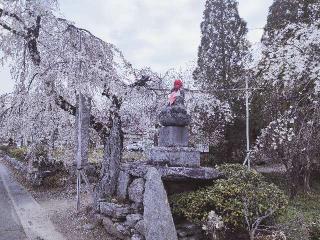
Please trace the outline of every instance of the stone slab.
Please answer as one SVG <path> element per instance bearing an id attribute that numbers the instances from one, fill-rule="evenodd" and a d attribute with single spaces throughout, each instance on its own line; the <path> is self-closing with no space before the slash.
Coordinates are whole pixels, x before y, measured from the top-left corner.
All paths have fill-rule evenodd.
<path id="1" fill-rule="evenodd" d="M 207 167 L 192 168 L 184 167 L 175 167 L 159 166 L 155 166 L 161 175 L 163 180 L 189 180 L 193 179 L 200 180 L 214 180 L 219 179 L 224 177 L 222 173 L 213 168 Z M 135 177 L 140 177 L 145 178 L 147 172 L 149 168 L 154 167 L 146 162 L 139 162 L 137 163 L 125 163 L 120 166 L 122 170 L 127 172 L 131 175 Z"/>
<path id="2" fill-rule="evenodd" d="M 89 139 L 89 129 L 91 113 L 91 100 L 90 98 L 86 98 L 83 94 L 79 93 L 77 96 L 76 109 L 76 154 L 76 160 L 77 168 L 82 168 L 82 166 L 87 164 L 88 162 Z"/>
<path id="3" fill-rule="evenodd" d="M 181 166 L 186 167 L 200 167 L 200 152 L 194 148 L 182 147 L 154 147 L 150 150 L 149 157 L 150 163 L 156 165 Z"/>
<path id="4" fill-rule="evenodd" d="M 223 178 L 223 174 L 212 168 L 205 167 L 197 168 L 174 167 L 164 167 L 159 169 L 159 171 L 161 174 L 164 180 L 183 180 L 187 179 L 206 180 L 214 180 L 218 179 Z"/>
<path id="5" fill-rule="evenodd" d="M 144 204 L 144 212 L 143 217 L 145 225 L 145 236 L 146 240 L 178 240 L 177 235 L 166 192 L 164 186 L 162 182 L 160 173 L 155 168 L 151 167 L 148 171 L 146 175 L 146 180 L 144 198 L 143 202 Z"/>
<path id="6" fill-rule="evenodd" d="M 159 133 L 159 140 L 158 145 L 161 147 L 171 147 L 175 146 L 182 147 L 186 147 L 188 146 L 189 138 L 188 128 L 187 127 L 167 126 L 169 127 L 164 127 L 160 128 Z"/>

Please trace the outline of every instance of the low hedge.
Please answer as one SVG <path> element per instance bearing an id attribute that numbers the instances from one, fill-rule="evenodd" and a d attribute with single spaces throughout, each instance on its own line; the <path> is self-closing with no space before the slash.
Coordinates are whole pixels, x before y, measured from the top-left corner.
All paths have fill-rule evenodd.
<path id="1" fill-rule="evenodd" d="M 270 221 L 280 214 L 284 212 L 288 204 L 287 196 L 275 184 L 267 183 L 262 175 L 254 171 L 249 171 L 241 165 L 227 164 L 217 168 L 228 178 L 215 181 L 212 186 L 199 190 L 195 192 L 191 192 L 174 195 L 170 198 L 170 202 L 173 214 L 177 216 L 184 217 L 193 222 L 200 223 L 205 221 L 210 211 L 214 211 L 221 216 L 228 228 L 233 229 L 247 229 L 245 214 L 249 221 L 253 222 L 258 218 L 262 216 L 270 209 L 275 213 L 267 219 Z"/>

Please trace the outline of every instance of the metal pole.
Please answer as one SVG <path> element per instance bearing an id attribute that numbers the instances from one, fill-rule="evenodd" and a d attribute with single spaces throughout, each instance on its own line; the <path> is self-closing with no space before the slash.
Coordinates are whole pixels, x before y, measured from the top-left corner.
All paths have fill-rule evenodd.
<path id="1" fill-rule="evenodd" d="M 250 115 L 249 108 L 249 92 L 248 79 L 247 77 L 245 81 L 246 87 L 246 145 L 247 143 L 246 150 L 246 159 L 248 166 L 249 171 L 250 169 L 250 140 L 249 129 L 250 125 L 249 113 Z"/>
<path id="2" fill-rule="evenodd" d="M 81 172 L 79 171 L 82 171 L 78 169 L 76 170 L 77 172 L 77 191 L 76 206 L 77 212 L 79 212 L 80 208 L 80 194 L 81 188 L 80 190 L 81 184 Z"/>

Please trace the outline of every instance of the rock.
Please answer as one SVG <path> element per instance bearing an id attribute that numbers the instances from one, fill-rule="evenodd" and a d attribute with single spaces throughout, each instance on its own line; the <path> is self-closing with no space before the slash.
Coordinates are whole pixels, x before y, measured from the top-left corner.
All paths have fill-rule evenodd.
<path id="1" fill-rule="evenodd" d="M 154 165 L 159 165 L 164 166 L 166 165 L 176 167 L 176 166 L 185 167 L 200 167 L 200 152 L 194 148 L 184 147 L 153 147 L 150 151 L 149 158 L 150 162 Z"/>
<path id="2" fill-rule="evenodd" d="M 143 203 L 141 202 L 142 203 L 137 203 L 133 202 L 130 206 L 132 210 L 133 213 L 139 213 L 143 212 Z"/>
<path id="3" fill-rule="evenodd" d="M 103 216 L 101 214 L 95 213 L 93 218 L 95 223 L 95 225 L 99 225 L 102 224 L 103 218 Z"/>
<path id="4" fill-rule="evenodd" d="M 144 183 L 144 179 L 142 178 L 137 178 L 139 179 L 135 179 L 130 185 L 128 191 L 129 199 L 132 201 L 136 203 L 141 203 L 143 201 Z"/>
<path id="5" fill-rule="evenodd" d="M 128 190 L 128 186 L 130 181 L 130 175 L 127 173 L 123 171 L 120 171 L 118 180 L 117 193 L 117 197 L 122 200 L 125 200 L 127 197 Z"/>
<path id="6" fill-rule="evenodd" d="M 188 222 L 180 224 L 179 223 L 176 227 L 178 235 L 181 238 L 192 237 L 198 235 L 202 235 L 202 226 L 198 225 Z"/>
<path id="7" fill-rule="evenodd" d="M 130 174 L 132 176 L 138 178 L 144 178 L 147 172 L 148 167 L 150 167 L 151 166 L 147 164 L 149 163 L 145 161 L 143 162 L 136 162 L 126 163 L 122 163 L 120 167 L 121 170 L 126 172 Z"/>
<path id="8" fill-rule="evenodd" d="M 124 223 L 124 225 L 126 225 L 132 228 L 134 228 L 134 227 L 137 223 L 139 221 L 142 219 L 142 215 L 140 214 L 129 214 L 131 215 L 127 215 L 126 220 Z"/>
<path id="9" fill-rule="evenodd" d="M 168 106 L 163 109 L 159 115 L 159 120 L 161 124 L 161 125 L 166 126 L 181 126 L 181 127 L 189 125 L 191 121 L 191 117 L 187 112 L 186 108 L 182 105 L 176 105 L 172 106 Z"/>
<path id="10" fill-rule="evenodd" d="M 142 235 L 138 234 L 134 234 L 131 238 L 131 240 L 144 240 L 144 237 Z"/>
<path id="11" fill-rule="evenodd" d="M 162 239 L 171 240 L 177 240 L 177 234 L 173 220 L 167 196 L 166 192 L 159 173 L 156 168 L 152 167 L 147 171 L 144 198 L 144 213 L 143 217 L 144 219 L 145 227 L 146 235 L 145 233 L 146 240 L 164 240 Z"/>
<path id="12" fill-rule="evenodd" d="M 130 229 L 126 226 L 120 223 L 114 223 L 114 225 L 117 231 L 123 235 L 128 236 L 130 235 Z"/>
<path id="13" fill-rule="evenodd" d="M 138 221 L 134 228 L 137 232 L 144 236 L 145 236 L 146 233 L 144 220 L 139 220 L 141 221 Z"/>
<path id="14" fill-rule="evenodd" d="M 126 218 L 127 215 L 131 213 L 131 210 L 129 206 L 112 203 L 106 202 L 101 202 L 100 205 L 100 213 L 109 217 L 118 219 L 122 219 Z"/>
<path id="15" fill-rule="evenodd" d="M 104 218 L 102 224 L 103 222 L 103 225 L 107 232 L 111 235 L 116 237 L 120 239 L 126 239 L 126 236 L 118 231 L 118 230 L 115 225 L 112 221 L 112 220 L 108 218 Z"/>
<path id="16" fill-rule="evenodd" d="M 94 229 L 95 227 L 95 225 L 93 224 L 84 224 L 86 225 L 82 226 L 83 229 L 87 231 L 90 231 Z"/>
<path id="17" fill-rule="evenodd" d="M 167 126 L 169 127 L 162 127 L 159 132 L 159 141 L 158 145 L 161 147 L 171 147 L 175 146 L 186 147 L 188 146 L 189 139 L 189 135 L 187 127 L 186 127 Z"/>
<path id="18" fill-rule="evenodd" d="M 179 237 L 184 237 L 188 236 L 188 233 L 182 229 L 177 229 L 178 238 Z"/>

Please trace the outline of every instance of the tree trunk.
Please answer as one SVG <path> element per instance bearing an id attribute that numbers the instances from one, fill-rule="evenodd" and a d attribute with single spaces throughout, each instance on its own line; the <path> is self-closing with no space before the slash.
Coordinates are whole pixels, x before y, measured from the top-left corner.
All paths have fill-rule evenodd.
<path id="1" fill-rule="evenodd" d="M 123 136 L 121 119 L 119 115 L 115 114 L 112 121 L 112 126 L 110 131 L 110 135 L 106 138 L 104 150 L 104 157 L 101 174 L 101 179 L 96 190 L 96 201 L 103 199 L 107 197 L 111 197 L 116 193 L 117 184 L 120 168 L 120 162 L 122 157 L 123 141 Z"/>
<path id="2" fill-rule="evenodd" d="M 311 168 L 310 170 L 311 162 L 309 156 L 307 156 L 306 161 L 305 170 L 304 168 L 303 184 L 303 189 L 305 193 L 307 193 L 311 191 L 310 182 Z"/>

